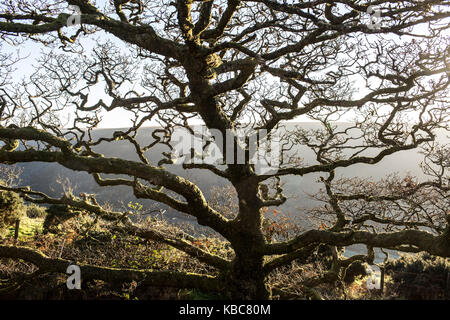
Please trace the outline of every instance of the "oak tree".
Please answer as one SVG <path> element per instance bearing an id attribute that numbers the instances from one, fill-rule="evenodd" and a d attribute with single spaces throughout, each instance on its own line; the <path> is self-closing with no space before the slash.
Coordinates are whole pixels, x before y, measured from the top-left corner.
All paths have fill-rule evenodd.
<path id="1" fill-rule="evenodd" d="M 229 242 L 234 252 L 232 259 L 215 255 L 194 245 L 195 238 L 171 235 L 137 225 L 125 213 L 107 210 L 90 197 L 70 197 L 54 198 L 31 188 L 2 186 L 2 190 L 18 192 L 27 201 L 69 206 L 95 213 L 99 218 L 119 221 L 129 233 L 168 244 L 217 269 L 217 276 L 148 270 L 129 270 L 86 265 L 80 265 L 83 277 L 112 281 L 141 280 L 148 285 L 182 287 L 225 292 L 237 299 L 268 299 L 275 290 L 267 285 L 267 277 L 275 270 L 310 255 L 321 245 L 330 245 L 333 262 L 329 271 L 298 285 L 306 292 L 317 285 L 342 278 L 349 266 L 358 261 L 373 262 L 375 247 L 410 252 L 425 251 L 437 256 L 450 257 L 449 146 L 436 142 L 437 131 L 447 132 L 449 116 L 448 86 L 450 82 L 449 0 L 370 1 L 366 0 L 310 0 L 304 1 L 260 0 L 183 0 L 163 1 L 129 0 L 92 1 L 86 0 L 2 1 L 0 8 L 0 36 L 2 40 L 0 79 L 0 162 L 7 165 L 34 162 L 56 163 L 69 169 L 90 173 L 100 187 L 127 186 L 140 198 L 153 200 L 195 218 L 197 223 L 213 230 Z M 289 120 L 314 119 L 321 129 L 285 128 L 281 137 L 284 149 L 301 146 L 314 154 L 314 161 L 302 161 L 303 154 L 294 153 L 282 158 L 276 171 L 260 172 L 249 159 L 218 165 L 196 161 L 183 163 L 184 170 L 206 170 L 229 181 L 238 196 L 238 214 L 230 218 L 212 206 L 196 184 L 170 171 L 168 164 L 175 154 L 169 152 L 165 161 L 154 163 L 148 156 L 156 145 L 174 146 L 172 136 L 179 127 L 193 131 L 193 119 L 208 128 L 239 141 L 239 130 L 276 132 Z M 319 173 L 324 190 L 314 196 L 327 204 L 309 212 L 323 221 L 320 227 L 301 232 L 286 240 L 267 239 L 262 229 L 264 209 L 280 207 L 288 199 L 283 193 L 282 179 L 287 176 L 304 177 Z M 343 168 L 375 165 L 397 153 L 419 148 L 424 154 L 423 168 L 428 180 L 390 176 L 376 183 L 360 178 L 341 178 L 337 172 Z M 22 259 L 33 263 L 43 272 L 65 272 L 69 261 L 50 258 L 31 248 L 1 245 L 0 257 Z M 14 79 L 16 57 L 11 48 L 25 48 L 31 44 L 44 52 L 31 76 L 20 83 Z M 124 109 L 133 116 L 131 125 L 106 137 L 96 137 L 93 133 L 105 114 Z M 129 142 L 138 157 L 135 161 L 105 156 L 95 151 L 100 143 L 114 144 L 117 140 Z M 154 142 L 144 144 L 135 137 L 143 127 L 156 121 L 161 125 L 153 134 Z M 367 253 L 344 258 L 339 249 L 355 244 L 366 245 Z M 249 153 L 246 144 L 236 143 L 236 152 Z M 353 120 L 344 126 L 335 123 L 350 114 Z M 224 151 L 224 145 L 208 139 L 207 144 L 215 144 Z"/>

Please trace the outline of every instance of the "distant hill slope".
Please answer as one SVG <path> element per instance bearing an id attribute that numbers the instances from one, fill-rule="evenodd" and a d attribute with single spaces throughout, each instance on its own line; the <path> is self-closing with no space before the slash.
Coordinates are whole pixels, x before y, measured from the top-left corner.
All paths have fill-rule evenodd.
<path id="1" fill-rule="evenodd" d="M 22 178 L 22 185 L 28 185 L 34 189 L 45 192 L 53 196 L 59 196 L 61 192 L 61 187 L 57 182 L 58 177 L 69 179 L 74 187 L 75 193 L 82 192 L 95 193 L 101 202 L 107 201 L 120 208 L 120 202 L 126 204 L 130 201 L 137 201 L 147 207 L 153 206 L 152 201 L 136 200 L 129 187 L 114 187 L 102 188 L 97 185 L 89 174 L 80 172 L 75 172 L 64 168 L 57 164 L 39 163 L 39 162 L 22 164 L 24 171 Z M 356 165 L 349 168 L 337 170 L 337 174 L 349 177 L 353 176 L 379 178 L 393 172 L 408 173 L 424 178 L 418 165 L 423 157 L 416 150 L 397 153 L 385 159 L 376 165 Z M 312 193 L 318 190 L 321 186 L 316 182 L 320 174 L 312 174 L 304 177 L 290 176 L 283 178 L 285 192 L 290 198 L 281 208 L 281 212 L 288 213 L 294 216 L 302 216 L 303 208 L 311 207 L 316 204 L 305 193 Z M 170 165 L 166 166 L 170 171 L 190 179 L 198 184 L 208 198 L 214 186 L 224 186 L 228 183 L 225 179 L 216 176 L 206 170 L 185 170 L 179 165 Z M 117 141 L 113 143 L 102 143 L 95 150 L 103 154 L 107 157 L 117 157 L 132 160 L 138 159 L 131 144 L 127 141 Z M 162 157 L 161 153 L 170 150 L 165 146 L 158 145 L 150 150 L 147 155 L 153 163 L 157 163 Z M 295 152 L 305 158 L 305 163 L 314 165 L 314 154 L 303 146 L 295 146 Z M 137 141 L 149 143 L 153 141 L 151 134 L 155 128 L 142 128 Z M 293 123 L 288 125 L 289 130 L 297 126 L 309 129 L 320 129 L 319 125 L 312 123 Z M 99 129 L 94 132 L 95 137 L 111 137 L 115 129 Z M 187 219 L 186 215 L 175 213 L 169 210 L 167 216 Z M 448 137 L 441 135 L 438 139 L 448 142 Z"/>

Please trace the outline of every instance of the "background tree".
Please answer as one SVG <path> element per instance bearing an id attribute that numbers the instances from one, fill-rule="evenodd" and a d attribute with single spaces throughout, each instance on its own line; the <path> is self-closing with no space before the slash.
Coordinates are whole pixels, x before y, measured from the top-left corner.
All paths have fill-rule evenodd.
<path id="1" fill-rule="evenodd" d="M 225 287 L 232 298 L 269 298 L 272 292 L 266 281 L 271 272 L 295 260 L 309 256 L 321 243 L 331 246 L 333 261 L 329 272 L 301 284 L 306 291 L 319 284 L 341 278 L 354 261 L 373 261 L 375 247 L 417 252 L 424 251 L 443 257 L 450 257 L 448 146 L 439 146 L 435 143 L 437 130 L 448 130 L 449 39 L 448 34 L 449 2 L 436 0 L 414 1 L 287 1 L 259 0 L 197 1 L 193 0 L 161 1 L 119 0 L 95 3 L 87 0 L 41 1 L 24 0 L 19 2 L 5 1 L 0 7 L 0 33 L 3 41 L 20 48 L 30 41 L 47 47 L 39 67 L 19 86 L 11 83 L 13 57 L 3 53 L 0 95 L 0 138 L 4 143 L 0 151 L 0 162 L 7 164 L 37 161 L 58 163 L 67 168 L 92 174 L 98 184 L 105 187 L 122 185 L 132 188 L 136 197 L 155 200 L 196 218 L 199 224 L 210 228 L 228 240 L 235 254 L 231 260 L 207 252 L 193 245 L 194 240 L 137 226 L 125 214 L 106 210 L 92 198 L 69 196 L 58 199 L 24 188 L 1 188 L 18 192 L 28 201 L 66 205 L 96 213 L 100 218 L 116 220 L 130 233 L 167 243 L 216 268 L 217 276 L 143 270 L 137 271 L 81 266 L 83 276 L 110 281 L 144 279 L 148 284 L 220 290 Z M 265 129 L 270 134 L 290 119 L 312 118 L 322 124 L 322 129 L 313 131 L 297 128 L 282 137 L 286 154 L 277 172 L 259 174 L 247 158 L 244 163 L 219 166 L 202 163 L 184 163 L 184 169 L 205 169 L 231 182 L 238 196 L 238 211 L 235 217 L 226 217 L 209 204 L 199 187 L 190 181 L 169 172 L 163 165 L 172 162 L 171 158 L 153 164 L 147 157 L 156 144 L 174 145 L 171 137 L 176 128 L 192 129 L 190 120 L 200 120 L 207 128 L 217 130 L 224 136 L 229 129 L 238 141 L 238 129 Z M 286 202 L 280 178 L 290 175 L 302 176 L 319 172 L 325 189 L 318 197 L 329 204 L 311 213 L 328 221 L 319 228 L 303 232 L 286 241 L 267 241 L 261 228 L 265 208 L 279 206 Z M 424 182 L 392 177 L 377 183 L 336 178 L 337 170 L 360 164 L 372 165 L 397 152 L 422 147 L 427 157 L 424 168 L 430 179 Z M 35 250 L 20 247 L 0 246 L 0 256 L 31 261 L 44 271 L 65 272 L 69 260 L 47 258 Z M 92 133 L 104 114 L 122 108 L 133 114 L 132 126 L 107 137 L 95 138 Z M 133 146 L 139 160 L 134 161 L 104 156 L 95 152 L 96 145 L 127 139 Z M 139 129 L 153 120 L 161 123 L 161 128 L 153 133 L 153 143 L 142 145 L 136 139 Z M 302 155 L 288 154 L 291 145 L 303 145 L 315 154 L 315 163 L 303 163 Z M 367 254 L 344 258 L 338 248 L 361 243 L 367 246 Z M 68 28 L 68 4 L 81 9 L 81 25 Z M 371 4 L 380 10 L 380 26 L 370 22 L 368 11 Z M 353 122 L 343 127 L 333 123 L 350 114 Z M 105 94 L 101 98 L 94 92 L 103 86 Z"/>
<path id="2" fill-rule="evenodd" d="M 3 233 L 9 227 L 14 226 L 15 222 L 23 216 L 25 208 L 22 198 L 16 193 L 12 191 L 0 191 L 0 232 Z M 19 177 L 21 173 L 21 170 L 14 166 L 5 166 L 1 165 L 0 168 L 0 185 L 10 187 L 16 186 L 19 181 Z"/>
<path id="3" fill-rule="evenodd" d="M 0 194 L 0 231 L 4 232 L 4 229 L 8 227 L 13 226 L 16 221 L 24 214 L 24 207 L 22 198 L 16 193 L 11 191 L 2 191 Z"/>

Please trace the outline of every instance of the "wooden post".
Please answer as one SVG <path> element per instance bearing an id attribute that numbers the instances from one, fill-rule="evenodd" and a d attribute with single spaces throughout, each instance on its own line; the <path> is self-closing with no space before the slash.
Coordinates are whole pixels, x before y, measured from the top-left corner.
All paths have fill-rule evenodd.
<path id="1" fill-rule="evenodd" d="M 19 234 L 20 220 L 21 219 L 17 219 L 15 223 L 14 241 L 17 242 Z"/>
<path id="2" fill-rule="evenodd" d="M 382 267 L 380 267 L 380 294 L 383 295 L 385 282 L 385 270 L 384 266 Z"/>

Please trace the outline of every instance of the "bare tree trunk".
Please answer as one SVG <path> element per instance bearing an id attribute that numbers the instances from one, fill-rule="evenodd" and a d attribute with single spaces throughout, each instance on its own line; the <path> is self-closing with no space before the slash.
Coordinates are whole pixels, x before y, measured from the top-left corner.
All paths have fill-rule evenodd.
<path id="1" fill-rule="evenodd" d="M 233 263 L 229 279 L 231 284 L 229 288 L 232 299 L 247 300 L 266 300 L 270 298 L 270 294 L 269 289 L 266 284 L 265 277 L 262 267 L 263 258 L 252 256 L 243 257 L 241 254 L 239 258 L 238 256 Z"/>
<path id="2" fill-rule="evenodd" d="M 235 221 L 235 225 L 233 229 L 234 236 L 231 241 L 236 254 L 230 273 L 231 288 L 233 288 L 231 293 L 234 299 L 270 299 L 270 293 L 265 280 L 266 277 L 263 268 L 263 255 L 259 249 L 263 247 L 265 243 L 264 236 L 262 230 L 262 215 L 260 201 L 257 195 L 258 184 L 250 178 L 241 180 L 236 186 L 238 192 L 239 202 L 239 214 Z"/>

